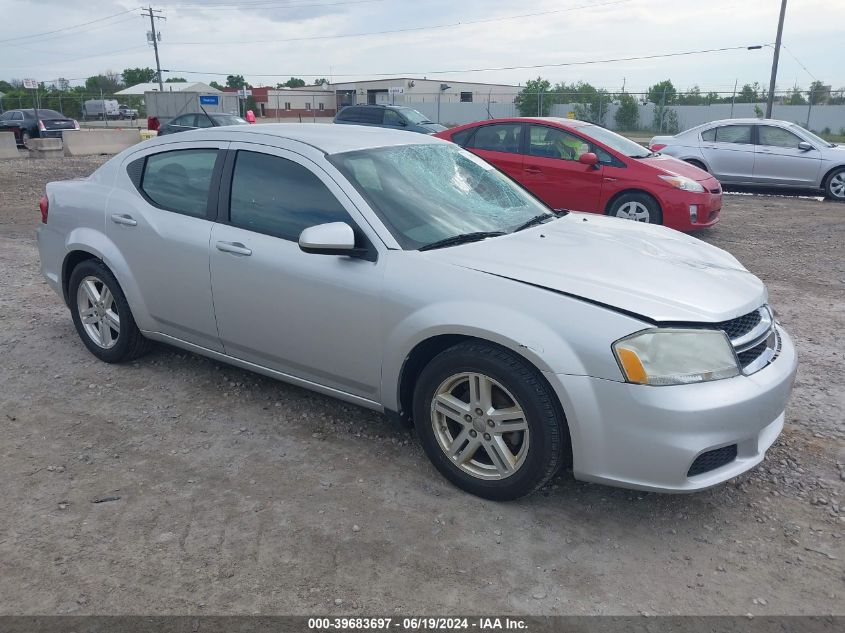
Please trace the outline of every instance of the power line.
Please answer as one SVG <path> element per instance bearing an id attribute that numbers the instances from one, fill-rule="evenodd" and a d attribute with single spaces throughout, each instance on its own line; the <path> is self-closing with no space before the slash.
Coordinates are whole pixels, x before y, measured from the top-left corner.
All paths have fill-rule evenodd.
<path id="1" fill-rule="evenodd" d="M 56 29 L 49 31 L 0 40 L 0 43 L 12 42 L 57 33 L 100 22 L 114 18 L 137 10 L 139 8 L 137 7 L 126 10 L 108 16 L 85 22 Z"/>
<path id="2" fill-rule="evenodd" d="M 277 4 L 278 0 L 269 0 L 268 5 L 259 4 L 249 5 L 245 3 L 240 3 L 230 6 L 198 5 L 173 5 L 172 8 L 178 8 L 184 11 L 205 11 L 210 10 L 237 11 L 246 8 L 250 8 L 266 10 L 285 9 L 292 9 L 316 7 L 329 7 L 347 5 L 355 5 L 387 1 L 385 0 L 345 0 L 336 2 L 324 3 L 300 4 L 289 4 L 273 6 L 268 6 L 270 1 Z"/>
<path id="3" fill-rule="evenodd" d="M 791 50 L 787 48 L 785 44 L 781 43 L 781 47 L 802 67 L 806 73 L 815 80 L 818 81 L 818 78 L 812 73 L 809 70 L 791 51 Z"/>
<path id="4" fill-rule="evenodd" d="M 479 24 L 528 18 L 575 11 L 582 9 L 588 9 L 621 4 L 629 2 L 632 0 L 613 0 L 598 4 L 587 4 L 561 9 L 484 19 L 457 22 L 444 24 L 366 32 L 283 39 L 261 40 L 256 39 L 235 41 L 216 40 L 212 41 L 188 42 L 171 42 L 171 45 L 206 45 L 221 44 L 232 45 L 270 43 L 284 43 L 319 40 L 349 38 L 420 31 L 450 28 Z"/>
<path id="5" fill-rule="evenodd" d="M 510 70 L 520 70 L 588 65 L 666 58 L 738 50 L 747 50 L 754 47 L 744 46 L 725 47 L 678 52 L 593 60 L 516 66 L 509 66 L 447 70 L 380 73 L 360 73 L 344 74 L 332 73 L 338 77 L 355 77 L 363 75 L 378 77 L 402 77 L 497 71 Z M 325 73 L 292 73 L 286 72 L 281 74 L 263 74 L 249 73 L 253 77 L 282 77 L 290 75 L 308 77 L 319 77 Z M 176 73 L 224 76 L 239 73 L 225 72 L 198 71 L 178 69 L 170 71 Z"/>

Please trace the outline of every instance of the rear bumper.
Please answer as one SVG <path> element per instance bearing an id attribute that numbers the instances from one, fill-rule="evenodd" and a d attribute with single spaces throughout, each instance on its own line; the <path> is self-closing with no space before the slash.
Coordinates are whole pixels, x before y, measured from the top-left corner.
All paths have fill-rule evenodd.
<path id="1" fill-rule="evenodd" d="M 558 393 L 570 424 L 575 478 L 622 487 L 663 492 L 691 492 L 717 485 L 757 465 L 783 429 L 785 406 L 791 393 L 797 366 L 797 360 L 792 340 L 779 328 L 782 344 L 780 356 L 767 367 L 751 375 L 693 385 L 650 387 L 582 376 L 548 375 Z M 736 456 L 700 474 L 689 475 L 692 464 L 701 455 L 720 448 L 736 446 Z"/>
<path id="2" fill-rule="evenodd" d="M 714 225 L 719 222 L 722 205 L 722 193 L 720 184 L 715 178 L 700 182 L 707 190 L 703 193 L 695 193 L 674 189 L 664 192 L 660 199 L 663 213 L 663 221 L 664 225 L 677 230 L 688 231 L 703 229 Z M 691 206 L 695 206 L 695 213 L 691 212 Z"/>

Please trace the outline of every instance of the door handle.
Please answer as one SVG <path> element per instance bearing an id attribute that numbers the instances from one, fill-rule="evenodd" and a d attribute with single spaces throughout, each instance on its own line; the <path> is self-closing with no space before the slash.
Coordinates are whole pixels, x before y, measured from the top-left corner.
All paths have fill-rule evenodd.
<path id="1" fill-rule="evenodd" d="M 127 214 L 111 214 L 111 219 L 114 223 L 123 225 L 128 226 L 137 226 L 137 221 Z"/>
<path id="2" fill-rule="evenodd" d="M 249 256 L 252 254 L 252 250 L 246 247 L 242 243 L 236 242 L 230 242 L 218 241 L 215 246 L 219 251 L 226 252 L 242 256 Z"/>

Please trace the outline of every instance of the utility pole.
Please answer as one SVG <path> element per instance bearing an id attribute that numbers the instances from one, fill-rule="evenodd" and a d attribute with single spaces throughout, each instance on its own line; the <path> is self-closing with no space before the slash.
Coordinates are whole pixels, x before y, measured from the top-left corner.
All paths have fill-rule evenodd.
<path id="1" fill-rule="evenodd" d="M 779 58 L 779 54 L 781 46 L 782 36 L 787 0 L 781 0 L 781 6 L 777 31 L 776 40 L 774 48 L 773 59 L 769 91 L 766 110 L 766 118 L 772 118 L 772 113 L 777 74 Z"/>
<path id="2" fill-rule="evenodd" d="M 149 16 L 151 27 L 151 38 L 154 49 L 156 62 L 157 75 L 160 91 L 163 92 L 163 84 L 162 73 L 158 50 L 158 39 L 155 26 L 155 19 L 167 19 L 160 15 L 154 15 L 157 13 L 161 13 L 161 10 L 154 10 L 151 6 L 143 11 L 143 15 Z"/>

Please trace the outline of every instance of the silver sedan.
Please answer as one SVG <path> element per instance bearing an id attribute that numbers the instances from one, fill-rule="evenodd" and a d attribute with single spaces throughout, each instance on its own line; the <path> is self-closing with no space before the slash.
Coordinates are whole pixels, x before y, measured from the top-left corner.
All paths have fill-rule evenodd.
<path id="1" fill-rule="evenodd" d="M 609 217 L 552 211 L 482 159 L 442 139 L 370 127 L 287 124 L 217 128 L 183 133 L 139 144 L 114 157 L 85 180 L 48 183 L 38 235 L 42 274 L 68 307 L 83 344 L 99 359 L 112 363 L 136 358 L 159 341 L 367 407 L 416 426 L 421 443 L 436 468 L 453 483 L 474 494 L 502 501 L 543 487 L 560 468 L 571 465 L 576 478 L 648 490 L 693 491 L 718 484 L 758 464 L 781 430 L 796 368 L 794 344 L 770 311 L 765 286 L 728 253 L 679 232 Z"/>
<path id="2" fill-rule="evenodd" d="M 787 121 L 752 119 L 730 119 L 712 122 L 692 128 L 674 136 L 655 136 L 650 143 L 650 149 L 684 160 L 710 172 L 724 184 L 770 188 L 774 187 L 821 190 L 831 200 L 845 201 L 845 147 L 828 142 L 798 125 Z"/>

